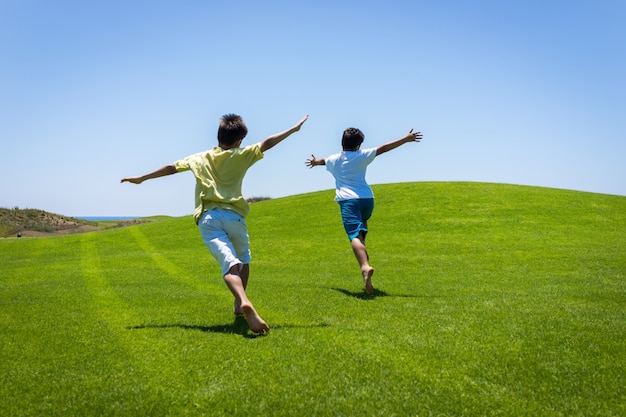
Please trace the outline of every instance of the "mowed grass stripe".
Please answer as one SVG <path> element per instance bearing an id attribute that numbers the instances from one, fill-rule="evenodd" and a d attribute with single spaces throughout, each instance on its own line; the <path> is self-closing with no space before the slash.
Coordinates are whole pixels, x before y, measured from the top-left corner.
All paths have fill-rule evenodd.
<path id="1" fill-rule="evenodd" d="M 83 278 L 87 288 L 93 299 L 94 305 L 102 319 L 110 329 L 114 333 L 119 336 L 126 333 L 126 329 L 130 323 L 135 323 L 139 321 L 138 317 L 136 316 L 112 285 L 101 265 L 101 257 L 99 253 L 97 235 L 93 233 L 82 234 L 80 241 L 81 251 L 81 267 Z"/>
<path id="2" fill-rule="evenodd" d="M 195 226 L 189 227 L 194 224 L 191 216 L 175 220 L 178 227 L 171 225 L 164 229 L 160 229 L 163 225 L 155 224 L 153 229 L 138 227 L 132 227 L 128 229 L 136 244 L 151 260 L 154 266 L 163 272 L 152 271 L 153 277 L 157 277 L 158 281 L 168 283 L 156 285 L 157 289 L 166 287 L 172 289 L 167 296 L 179 300 L 181 307 L 195 306 L 195 312 L 186 308 L 184 315 L 179 315 L 178 323 L 188 323 L 195 317 L 202 320 L 211 319 L 209 323 L 215 323 L 214 318 L 223 323 L 224 312 L 228 313 L 226 317 L 231 320 L 233 297 L 223 282 L 220 269 L 204 245 Z M 160 238 L 152 239 L 152 235 L 155 231 Z M 178 288 L 182 284 L 186 289 Z M 190 304 L 195 300 L 198 304 Z M 194 325 L 200 323 L 196 321 Z"/>
<path id="3" fill-rule="evenodd" d="M 221 391 L 219 374 L 214 374 L 209 378 L 196 380 L 197 388 L 192 389 L 189 384 L 181 386 L 179 380 L 189 381 L 189 370 L 185 361 L 191 353 L 209 357 L 205 350 L 203 335 L 213 331 L 211 326 L 206 324 L 206 308 L 201 308 L 196 304 L 205 302 L 203 295 L 190 294 L 188 285 L 170 279 L 169 273 L 159 274 L 163 269 L 154 264 L 154 257 L 145 252 L 146 246 L 137 250 L 136 240 L 121 237 L 132 233 L 132 227 L 110 233 L 84 235 L 81 240 L 83 252 L 82 271 L 89 291 L 93 298 L 94 308 L 107 328 L 114 336 L 117 349 L 123 358 L 117 365 L 120 375 L 110 375 L 118 384 L 112 391 L 120 392 L 127 398 L 134 398 L 129 403 L 109 404 L 104 415 L 128 414 L 133 415 L 168 415 L 197 395 L 204 397 L 208 392 Z M 126 248 L 117 246 L 120 256 L 112 259 L 107 254 L 116 242 Z M 215 326 L 215 334 L 220 334 L 219 326 Z M 181 347 L 181 339 L 189 339 Z M 227 328 L 222 332 L 226 335 L 231 331 Z M 168 263 L 161 261 L 160 267 Z"/>
<path id="4" fill-rule="evenodd" d="M 122 314 L 118 322 L 124 328 L 135 328 L 143 326 L 166 325 L 178 322 L 193 325 L 199 320 L 205 320 L 212 307 L 219 304 L 216 299 L 224 298 L 226 303 L 232 304 L 232 298 L 219 278 L 212 283 L 201 276 L 203 264 L 188 256 L 189 251 L 196 251 L 188 244 L 181 248 L 177 242 L 165 243 L 156 238 L 153 245 L 138 228 L 143 227 L 150 228 L 159 225 L 134 226 L 98 234 L 97 244 L 91 248 L 97 251 L 99 267 L 108 287 L 105 292 L 116 300 L 112 304 L 125 305 L 130 314 Z M 174 263 L 170 258 L 179 259 L 181 263 Z M 203 251 L 198 251 L 202 255 L 206 255 Z M 220 297 L 219 292 L 225 293 Z"/>
<path id="5" fill-rule="evenodd" d="M 129 232 L 137 244 L 152 260 L 156 266 L 162 270 L 168 275 L 169 279 L 176 280 L 189 286 L 197 290 L 205 292 L 209 286 L 207 285 L 206 280 L 202 280 L 197 277 L 190 274 L 189 270 L 182 268 L 180 263 L 176 263 L 167 258 L 168 251 L 161 248 L 157 248 L 151 241 L 142 231 L 140 227 L 130 227 Z M 207 250 L 206 256 L 210 256 Z"/>
<path id="6" fill-rule="evenodd" d="M 81 410 L 80 415 L 90 416 L 107 415 L 110 409 L 121 412 L 144 407 L 144 400 L 151 397 L 144 389 L 143 378 L 137 376 L 133 366 L 133 361 L 119 339 L 103 321 L 83 280 L 81 243 L 77 235 L 38 239 L 24 239 L 2 247 L 0 258 L 4 266 L 15 265 L 15 268 L 3 268 L 0 274 L 2 285 L 2 326 L 0 330 L 3 372 L 0 372 L 0 398 L 9 399 L 1 403 L 2 415 L 68 415 L 73 410 Z M 102 397 L 98 391 L 107 392 Z"/>

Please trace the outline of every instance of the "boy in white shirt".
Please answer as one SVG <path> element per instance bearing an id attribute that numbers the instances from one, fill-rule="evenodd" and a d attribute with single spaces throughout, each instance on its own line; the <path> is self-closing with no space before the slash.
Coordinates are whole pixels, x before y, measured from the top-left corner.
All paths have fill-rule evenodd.
<path id="1" fill-rule="evenodd" d="M 348 128 L 343 132 L 342 141 L 342 152 L 325 158 L 317 158 L 313 155 L 304 163 L 311 168 L 320 165 L 325 165 L 327 170 L 334 176 L 336 183 L 336 193 L 335 200 L 339 203 L 344 227 L 361 270 L 366 292 L 371 295 L 374 291 L 372 280 L 374 268 L 369 265 L 369 257 L 365 244 L 365 240 L 367 232 L 367 222 L 373 212 L 374 204 L 374 195 L 365 178 L 367 166 L 373 161 L 375 157 L 409 142 L 419 142 L 422 138 L 422 132 L 413 132 L 412 128 L 405 136 L 376 148 L 360 149 L 364 139 L 364 134 L 357 128 Z"/>
<path id="2" fill-rule="evenodd" d="M 221 266 L 224 281 L 235 298 L 234 311 L 236 315 L 243 314 L 251 330 L 256 333 L 266 333 L 270 328 L 256 311 L 246 295 L 246 290 L 249 274 L 249 264 L 251 259 L 248 234 L 245 218 L 249 212 L 249 206 L 242 194 L 242 181 L 248 169 L 264 156 L 265 152 L 299 130 L 308 117 L 307 115 L 291 128 L 268 137 L 262 141 L 242 148 L 241 144 L 248 131 L 244 122 L 240 116 L 232 114 L 222 116 L 218 130 L 218 145 L 210 150 L 194 154 L 158 169 L 142 176 L 125 178 L 120 181 L 139 184 L 147 180 L 190 170 L 196 179 L 195 207 L 194 218 L 206 246 Z"/>

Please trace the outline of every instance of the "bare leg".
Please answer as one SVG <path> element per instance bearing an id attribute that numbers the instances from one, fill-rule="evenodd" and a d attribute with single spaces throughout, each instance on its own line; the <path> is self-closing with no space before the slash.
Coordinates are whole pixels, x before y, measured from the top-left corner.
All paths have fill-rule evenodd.
<path id="1" fill-rule="evenodd" d="M 227 274 L 224 275 L 224 280 L 227 286 L 235 298 L 235 304 L 238 304 L 251 330 L 256 333 L 265 333 L 270 330 L 265 321 L 260 317 L 247 297 L 241 275 L 240 276 L 239 265 L 234 265 Z"/>
<path id="2" fill-rule="evenodd" d="M 359 237 L 352 239 L 351 243 L 353 251 L 361 269 L 361 273 L 364 281 L 365 287 L 366 292 L 371 295 L 374 289 L 372 283 L 371 279 L 375 270 L 369 264 L 369 258 L 364 242 L 364 238 L 363 234 L 360 234 Z"/>
<path id="3" fill-rule="evenodd" d="M 241 269 L 240 274 L 240 276 L 244 290 L 246 290 L 249 276 L 249 264 L 244 264 Z M 234 307 L 233 311 L 235 315 L 241 315 L 243 314 L 241 308 L 240 301 L 235 298 Z"/>

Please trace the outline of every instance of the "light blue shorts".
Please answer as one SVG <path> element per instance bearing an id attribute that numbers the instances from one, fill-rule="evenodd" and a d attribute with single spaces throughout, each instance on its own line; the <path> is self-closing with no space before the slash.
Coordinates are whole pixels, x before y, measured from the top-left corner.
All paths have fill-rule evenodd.
<path id="1" fill-rule="evenodd" d="M 365 199 L 357 199 L 343 200 L 338 202 L 340 206 L 341 214 L 344 227 L 350 241 L 357 237 L 362 232 L 367 235 L 367 220 L 371 217 L 374 207 L 374 198 L 367 198 Z"/>
<path id="2" fill-rule="evenodd" d="M 239 264 L 241 266 L 250 263 L 251 257 L 247 227 L 245 220 L 242 216 L 232 210 L 214 209 L 203 213 L 198 224 L 202 239 L 212 255 L 216 259 L 220 266 L 224 275 L 235 265 Z"/>

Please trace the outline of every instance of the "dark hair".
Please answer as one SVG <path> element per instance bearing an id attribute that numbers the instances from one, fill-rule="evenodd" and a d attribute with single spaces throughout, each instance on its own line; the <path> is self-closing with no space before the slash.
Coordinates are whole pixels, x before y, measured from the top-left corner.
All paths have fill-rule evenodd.
<path id="1" fill-rule="evenodd" d="M 363 143 L 364 139 L 364 135 L 362 131 L 356 128 L 348 128 L 343 132 L 342 141 L 342 149 L 348 151 L 355 150 Z"/>
<path id="2" fill-rule="evenodd" d="M 226 145 L 232 145 L 246 136 L 248 131 L 243 119 L 239 115 L 231 114 L 225 114 L 220 120 L 220 124 L 218 130 L 218 143 Z"/>

